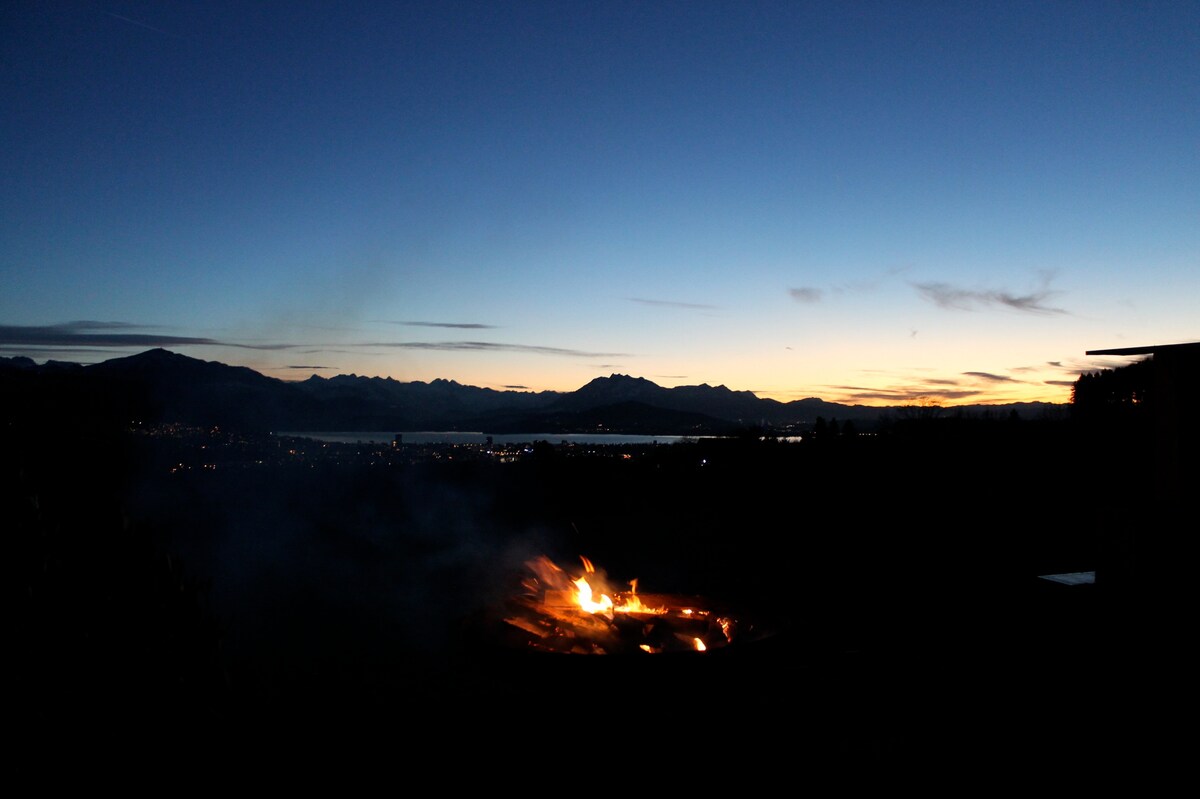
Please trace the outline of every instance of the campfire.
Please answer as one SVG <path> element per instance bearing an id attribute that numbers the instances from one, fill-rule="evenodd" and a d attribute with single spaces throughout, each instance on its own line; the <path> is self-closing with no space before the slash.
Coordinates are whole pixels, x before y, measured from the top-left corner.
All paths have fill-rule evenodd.
<path id="1" fill-rule="evenodd" d="M 703 652 L 728 646 L 742 634 L 742 625 L 733 617 L 712 607 L 701 598 L 662 594 L 640 594 L 636 579 L 629 582 L 626 589 L 615 589 L 587 557 L 581 557 L 582 569 L 576 574 L 569 573 L 544 555 L 525 563 L 530 573 L 521 583 L 522 592 L 509 601 L 504 621 L 518 632 L 525 645 L 539 651 L 585 654 Z"/>

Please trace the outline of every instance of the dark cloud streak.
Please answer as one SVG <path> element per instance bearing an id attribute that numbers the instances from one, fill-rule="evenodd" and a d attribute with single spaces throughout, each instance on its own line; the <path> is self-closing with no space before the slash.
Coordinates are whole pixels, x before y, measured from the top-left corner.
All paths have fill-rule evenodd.
<path id="1" fill-rule="evenodd" d="M 53 325 L 53 327 L 71 330 L 116 330 L 147 329 L 153 326 L 147 325 L 116 321 L 77 320 L 64 323 L 60 325 Z"/>
<path id="2" fill-rule="evenodd" d="M 800 303 L 809 304 L 820 302 L 823 296 L 822 290 L 814 287 L 795 287 L 788 290 L 793 300 Z"/>
<path id="3" fill-rule="evenodd" d="M 83 346 L 79 347 L 33 346 L 27 346 L 0 344 L 0 352 L 8 352 L 26 355 L 33 353 L 42 354 L 50 356 L 59 355 L 66 353 L 111 353 L 111 348 L 105 347 L 91 347 Z"/>
<path id="4" fill-rule="evenodd" d="M 495 329 L 497 326 L 479 323 L 462 323 L 440 322 L 412 321 L 401 321 L 381 320 L 387 324 L 391 324 L 415 327 L 445 328 L 454 329 Z"/>
<path id="5" fill-rule="evenodd" d="M 87 322 L 72 322 L 63 324 L 43 326 L 12 326 L 0 325 L 0 344 L 5 345 L 69 348 L 78 347 L 120 348 L 127 347 L 214 346 L 220 346 L 259 350 L 277 350 L 290 349 L 295 345 L 281 344 L 251 344 L 226 342 L 204 337 L 176 336 L 153 334 L 117 333 L 92 333 L 80 331 L 136 328 L 141 326 L 116 322 L 91 323 Z"/>
<path id="6" fill-rule="evenodd" d="M 459 341 L 455 342 L 375 342 L 358 345 L 364 347 L 381 347 L 420 350 L 447 351 L 480 351 L 525 353 L 560 356 L 592 358 L 599 357 L 629 357 L 624 353 L 596 353 L 579 350 L 544 346 L 471 341 Z"/>
<path id="7" fill-rule="evenodd" d="M 718 306 L 706 304 L 690 303 L 631 297 L 627 299 L 631 302 L 647 305 L 663 307 L 671 307 L 692 310 L 716 310 Z"/>
<path id="8" fill-rule="evenodd" d="M 973 371 L 961 373 L 962 374 L 991 382 L 1007 382 L 1018 383 L 1022 382 L 1011 377 L 984 372 Z"/>
<path id="9" fill-rule="evenodd" d="M 969 390 L 949 391 L 926 391 L 914 390 L 910 391 L 895 389 L 883 389 L 871 391 L 860 391 L 851 393 L 850 398 L 857 400 L 884 400 L 894 402 L 914 402 L 926 400 L 957 400 L 978 396 L 982 392 Z"/>
<path id="10" fill-rule="evenodd" d="M 1065 309 L 1050 306 L 1046 304 L 1048 299 L 1058 293 L 1044 289 L 1023 295 L 1017 295 L 1002 291 L 992 290 L 972 290 L 955 287 L 945 283 L 913 283 L 912 285 L 920 295 L 943 309 L 972 311 L 980 307 L 1002 306 L 1023 312 L 1046 315 L 1068 314 Z"/>

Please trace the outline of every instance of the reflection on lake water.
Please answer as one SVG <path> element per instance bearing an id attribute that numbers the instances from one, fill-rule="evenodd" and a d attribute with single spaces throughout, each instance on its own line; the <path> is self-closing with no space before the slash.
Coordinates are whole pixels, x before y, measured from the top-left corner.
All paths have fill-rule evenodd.
<path id="1" fill-rule="evenodd" d="M 479 432 L 437 431 L 409 431 L 403 432 L 363 431 L 355 432 L 333 431 L 329 432 L 294 431 L 276 433 L 280 436 L 298 437 L 334 443 L 374 443 L 391 444 L 399 435 L 401 444 L 486 444 L 490 442 L 497 445 L 530 443 L 535 441 L 587 445 L 637 445 L 670 444 L 679 442 L 722 438 L 718 436 L 690 436 L 670 435 L 530 433 L 512 434 L 487 434 Z M 801 440 L 800 436 L 779 437 L 781 441 L 796 442 Z"/>

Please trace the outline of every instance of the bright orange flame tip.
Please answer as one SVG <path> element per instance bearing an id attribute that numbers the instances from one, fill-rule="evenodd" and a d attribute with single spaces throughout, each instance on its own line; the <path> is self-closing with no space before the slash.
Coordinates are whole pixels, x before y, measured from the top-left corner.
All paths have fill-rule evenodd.
<path id="1" fill-rule="evenodd" d="M 613 608 L 612 598 L 602 593 L 598 600 L 593 600 L 593 590 L 587 580 L 582 577 L 573 582 L 578 592 L 577 599 L 578 603 L 583 610 L 589 613 L 611 613 Z"/>

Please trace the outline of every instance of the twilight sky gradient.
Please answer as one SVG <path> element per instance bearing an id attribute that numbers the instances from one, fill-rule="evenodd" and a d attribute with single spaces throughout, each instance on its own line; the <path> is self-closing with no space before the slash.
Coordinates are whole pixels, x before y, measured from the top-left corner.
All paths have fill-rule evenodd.
<path id="1" fill-rule="evenodd" d="M 1200 340 L 1200 10 L 1198 2 L 454 2 L 10 2 L 0 7 L 0 355 L 93 362 L 158 346 L 291 379 L 348 373 L 568 392 L 603 374 L 628 373 L 667 386 L 715 383 L 786 401 L 812 396 L 849 403 L 1065 401 L 1079 371 L 1128 362 L 1087 358 L 1085 350 Z"/>

